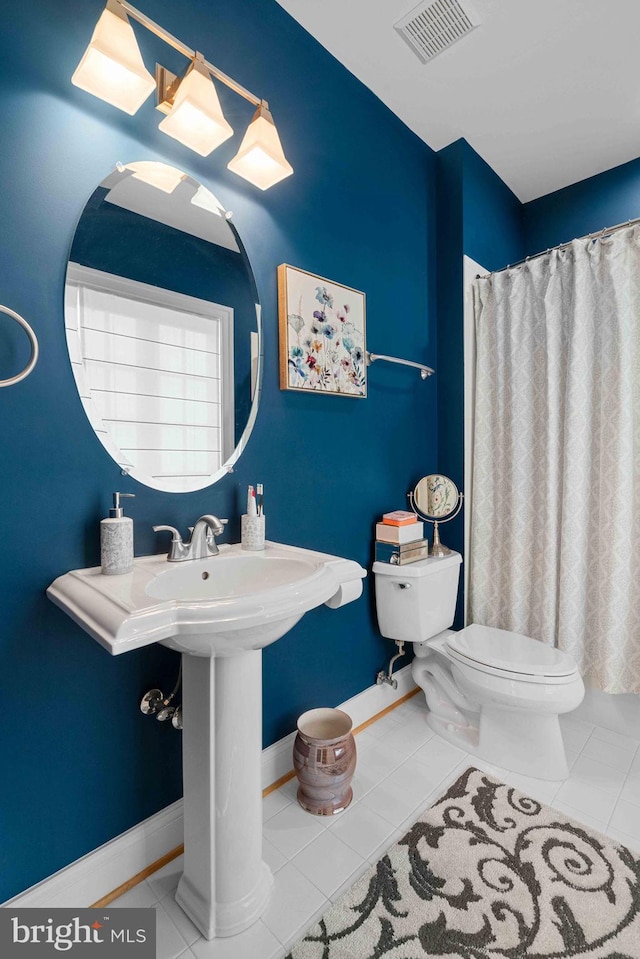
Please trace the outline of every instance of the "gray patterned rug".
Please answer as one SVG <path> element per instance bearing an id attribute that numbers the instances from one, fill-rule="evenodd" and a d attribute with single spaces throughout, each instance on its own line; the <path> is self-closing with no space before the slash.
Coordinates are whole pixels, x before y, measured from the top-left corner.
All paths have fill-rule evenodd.
<path id="1" fill-rule="evenodd" d="M 469 768 L 388 853 L 360 879 L 293 948 L 286 959 L 420 959 L 425 956 L 466 959 L 640 959 L 640 860 L 624 847 L 588 829 L 474 768 Z"/>

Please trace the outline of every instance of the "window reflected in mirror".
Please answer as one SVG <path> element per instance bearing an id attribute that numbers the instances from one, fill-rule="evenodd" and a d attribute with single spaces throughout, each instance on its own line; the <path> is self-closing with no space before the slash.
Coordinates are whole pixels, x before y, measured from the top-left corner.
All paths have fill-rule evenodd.
<path id="1" fill-rule="evenodd" d="M 256 416 L 261 374 L 260 315 L 253 275 L 236 231 L 213 194 L 191 177 L 155 162 L 120 167 L 93 193 L 80 219 L 73 242 L 65 289 L 65 321 L 69 353 L 79 394 L 96 434 L 120 468 L 148 486 L 173 492 L 199 490 L 224 475 L 243 450 Z"/>

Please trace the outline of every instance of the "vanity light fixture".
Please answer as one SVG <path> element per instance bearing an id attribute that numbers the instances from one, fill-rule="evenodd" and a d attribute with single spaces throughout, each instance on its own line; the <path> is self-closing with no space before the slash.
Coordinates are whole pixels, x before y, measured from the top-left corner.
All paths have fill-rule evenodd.
<path id="1" fill-rule="evenodd" d="M 233 135 L 233 130 L 223 115 L 218 96 L 201 54 L 197 52 L 184 77 L 180 81 L 169 113 L 159 125 L 160 130 L 182 143 L 202 156 L 207 156 L 218 146 Z"/>
<path id="2" fill-rule="evenodd" d="M 126 0 L 108 0 L 96 27 L 90 43 L 71 79 L 74 85 L 133 115 L 155 88 L 158 93 L 157 108 L 167 115 L 159 126 L 161 130 L 201 155 L 205 157 L 234 133 L 224 117 L 213 82 L 213 77 L 253 104 L 257 109 L 236 156 L 228 163 L 228 168 L 264 191 L 294 172 L 286 159 L 267 103 L 253 94 L 135 8 Z M 160 65 L 156 65 L 155 80 L 145 68 L 129 17 L 187 57 L 191 64 L 182 78 L 176 77 Z"/>
<path id="3" fill-rule="evenodd" d="M 116 0 L 107 0 L 107 4 L 99 19 L 88 47 L 72 77 L 73 84 L 131 115 L 135 113 L 156 87 L 154 78 L 145 68 L 135 36 L 123 6 Z"/>
<path id="4" fill-rule="evenodd" d="M 241 176 L 261 189 L 265 190 L 293 173 L 293 169 L 285 157 L 278 134 L 266 101 L 261 101 L 247 130 L 237 154 L 227 165 L 230 170 Z"/>

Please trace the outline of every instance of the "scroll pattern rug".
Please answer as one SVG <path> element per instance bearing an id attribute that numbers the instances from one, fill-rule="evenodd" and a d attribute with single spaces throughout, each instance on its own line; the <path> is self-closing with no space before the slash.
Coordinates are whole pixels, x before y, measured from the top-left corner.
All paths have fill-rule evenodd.
<path id="1" fill-rule="evenodd" d="M 476 769 L 470 767 L 386 855 L 359 880 L 293 948 L 286 959 L 436 959 L 522 959 L 640 959 L 640 860 L 630 850 L 588 829 Z"/>

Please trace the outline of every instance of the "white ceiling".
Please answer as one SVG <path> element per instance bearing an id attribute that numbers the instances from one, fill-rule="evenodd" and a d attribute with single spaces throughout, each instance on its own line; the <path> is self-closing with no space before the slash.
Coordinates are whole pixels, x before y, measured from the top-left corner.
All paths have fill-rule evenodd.
<path id="1" fill-rule="evenodd" d="M 394 24 L 416 6 L 417 0 L 278 0 L 281 6 L 372 91 L 435 151 L 463 136 L 523 202 L 535 198 L 640 156 L 640 0 L 473 0 L 482 25 L 424 65 L 394 29 Z"/>

